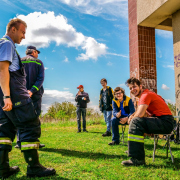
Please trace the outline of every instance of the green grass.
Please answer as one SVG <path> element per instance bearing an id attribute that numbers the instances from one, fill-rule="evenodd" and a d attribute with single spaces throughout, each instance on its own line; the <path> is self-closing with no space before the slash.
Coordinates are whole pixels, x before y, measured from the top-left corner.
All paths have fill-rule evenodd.
<path id="1" fill-rule="evenodd" d="M 153 139 L 145 139 L 146 163 L 148 165 L 136 167 L 125 167 L 120 163 L 124 160 L 129 159 L 124 152 L 128 149 L 127 144 L 127 129 L 126 127 L 125 141 L 126 141 L 124 145 L 109 146 L 108 143 L 111 142 L 111 137 L 102 137 L 102 133 L 106 131 L 106 126 L 101 124 L 97 125 L 90 121 L 89 120 L 87 128 L 90 133 L 76 133 L 77 129 L 76 122 L 66 122 L 62 123 L 58 122 L 50 123 L 44 123 L 42 126 L 42 130 L 41 143 L 45 143 L 46 147 L 39 150 L 40 162 L 47 167 L 52 167 L 56 169 L 57 175 L 51 177 L 41 178 L 32 178 L 35 179 L 54 179 L 58 180 L 63 179 L 68 180 L 83 179 L 87 180 L 94 179 L 102 180 L 135 179 L 156 179 L 158 180 L 179 179 L 180 175 L 179 168 L 180 170 L 180 145 L 177 145 L 171 142 L 172 151 L 176 162 L 172 164 L 170 154 L 168 160 L 166 157 L 166 151 L 162 149 L 165 142 L 165 140 L 159 140 L 159 144 L 157 148 L 155 161 L 154 163 L 152 158 L 153 150 Z M 8 178 L 13 180 L 17 179 L 21 180 L 26 179 L 26 167 L 27 165 L 24 160 L 21 151 L 14 148 L 10 154 L 10 164 L 19 166 L 21 170 L 18 174 Z"/>

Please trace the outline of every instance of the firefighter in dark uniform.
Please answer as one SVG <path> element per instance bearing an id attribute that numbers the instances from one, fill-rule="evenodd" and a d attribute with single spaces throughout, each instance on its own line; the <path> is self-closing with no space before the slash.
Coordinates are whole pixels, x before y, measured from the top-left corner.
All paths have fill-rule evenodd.
<path id="1" fill-rule="evenodd" d="M 28 46 L 26 52 L 26 56 L 21 59 L 23 61 L 20 61 L 24 64 L 26 75 L 26 87 L 31 98 L 36 111 L 38 116 L 41 114 L 41 110 L 42 96 L 44 92 L 43 84 L 44 80 L 44 66 L 42 61 L 38 59 L 38 54 L 41 52 L 35 48 L 37 47 L 32 46 Z M 16 148 L 19 148 L 19 139 L 18 137 L 17 143 Z M 40 143 L 39 148 L 45 147 L 45 145 Z"/>
<path id="2" fill-rule="evenodd" d="M 167 105 L 162 97 L 151 91 L 147 89 L 143 89 L 141 84 L 139 80 L 135 78 L 131 77 L 133 78 L 128 79 L 126 83 L 129 87 L 131 94 L 139 98 L 138 107 L 136 112 L 129 117 L 128 121 L 129 125 L 128 140 L 128 155 L 132 159 L 125 161 L 122 162 L 123 165 L 131 166 L 135 165 L 144 165 L 145 163 L 144 139 L 144 133 L 151 134 L 169 134 L 172 132 L 173 128 L 173 124 L 174 120 L 171 112 Z M 145 117 L 145 116 L 146 111 L 150 116 L 151 114 L 151 117 Z"/>
<path id="3" fill-rule="evenodd" d="M 26 86 L 26 77 L 24 67 L 18 54 L 16 50 L 15 43 L 20 44 L 21 40 L 25 38 L 25 34 L 27 26 L 25 22 L 17 18 L 10 21 L 7 26 L 7 32 L 5 36 L 0 40 L 0 88 L 0 125 L 0 178 L 6 178 L 18 172 L 20 168 L 16 166 L 12 167 L 9 166 L 9 159 L 8 154 L 12 149 L 12 143 L 15 137 L 16 129 L 19 131 L 19 136 L 21 144 L 20 147 L 24 155 L 25 160 L 28 164 L 27 169 L 27 176 L 30 177 L 39 176 L 37 177 L 42 177 L 55 174 L 57 172 L 51 168 L 46 168 L 41 165 L 39 161 L 38 153 L 39 145 L 39 139 L 41 132 L 40 121 L 33 105 L 32 100 L 29 95 Z"/>

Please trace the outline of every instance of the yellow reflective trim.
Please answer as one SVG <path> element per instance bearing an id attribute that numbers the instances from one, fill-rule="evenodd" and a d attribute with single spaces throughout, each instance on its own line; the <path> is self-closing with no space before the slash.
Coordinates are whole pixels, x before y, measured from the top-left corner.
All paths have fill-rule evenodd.
<path id="1" fill-rule="evenodd" d="M 131 137 L 142 138 L 144 139 L 144 136 L 135 135 L 131 134 L 128 134 L 128 137 Z"/>
<path id="2" fill-rule="evenodd" d="M 34 149 L 39 149 L 39 146 L 40 142 L 22 142 L 21 145 L 21 150 L 25 150 Z"/>
<path id="3" fill-rule="evenodd" d="M 40 144 L 40 142 L 21 142 L 21 146 L 22 145 L 35 144 Z"/>
<path id="4" fill-rule="evenodd" d="M 10 140 L 11 142 L 11 139 L 7 137 L 1 137 L 0 140 Z"/>
<path id="5" fill-rule="evenodd" d="M 137 142 L 144 143 L 144 140 L 140 140 L 128 138 L 128 141 L 132 141 Z"/>

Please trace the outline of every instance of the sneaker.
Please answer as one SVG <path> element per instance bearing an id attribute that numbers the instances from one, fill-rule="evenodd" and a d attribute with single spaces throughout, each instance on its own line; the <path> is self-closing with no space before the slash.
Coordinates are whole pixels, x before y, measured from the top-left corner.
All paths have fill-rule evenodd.
<path id="1" fill-rule="evenodd" d="M 103 134 L 102 135 L 103 137 L 107 136 L 111 136 L 111 132 L 107 131 Z"/>
<path id="2" fill-rule="evenodd" d="M 126 161 L 122 161 L 122 163 L 120 164 L 127 166 L 132 166 L 145 165 L 145 160 L 139 160 L 134 158 L 130 158 L 132 159 Z"/>
<path id="3" fill-rule="evenodd" d="M 42 148 L 46 146 L 43 144 L 39 144 L 39 148 Z"/>
<path id="4" fill-rule="evenodd" d="M 107 144 L 110 145 L 118 145 L 120 144 L 114 141 L 111 142 Z"/>
<path id="5" fill-rule="evenodd" d="M 80 133 L 81 131 L 82 130 L 78 130 L 77 133 Z"/>
<path id="6" fill-rule="evenodd" d="M 83 130 L 83 132 L 89 132 L 87 130 Z"/>

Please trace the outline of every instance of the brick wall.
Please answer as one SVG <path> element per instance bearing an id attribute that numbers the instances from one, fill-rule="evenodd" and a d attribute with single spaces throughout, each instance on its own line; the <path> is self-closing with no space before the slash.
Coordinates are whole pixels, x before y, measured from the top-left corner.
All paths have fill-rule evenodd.
<path id="1" fill-rule="evenodd" d="M 140 79 L 144 87 L 153 90 L 157 93 L 157 84 L 156 63 L 156 59 L 155 38 L 155 30 L 154 28 L 139 26 L 137 24 L 137 0 L 128 0 L 129 20 L 129 46 L 130 66 L 130 77 L 135 77 Z"/>

